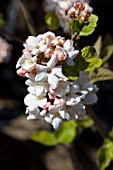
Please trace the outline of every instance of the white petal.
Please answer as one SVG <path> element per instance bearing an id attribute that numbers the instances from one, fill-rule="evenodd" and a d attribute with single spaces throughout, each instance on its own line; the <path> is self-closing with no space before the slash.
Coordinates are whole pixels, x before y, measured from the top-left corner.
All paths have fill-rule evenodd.
<path id="1" fill-rule="evenodd" d="M 35 96 L 30 93 L 24 98 L 24 102 L 26 106 L 27 105 L 28 106 L 30 111 L 32 111 L 36 109 L 37 109 L 38 105 L 38 103 L 36 97 L 37 96 Z"/>
<path id="2" fill-rule="evenodd" d="M 59 128 L 62 122 L 62 119 L 57 117 L 53 119 L 52 123 L 53 127 L 55 130 Z"/>
<path id="3" fill-rule="evenodd" d="M 57 67 L 56 67 L 52 69 L 52 73 L 56 75 L 60 78 L 63 78 L 67 80 L 68 78 L 65 77 L 62 72 L 62 68 L 63 67 L 59 66 Z"/>
<path id="4" fill-rule="evenodd" d="M 40 82 L 44 82 L 47 78 L 47 74 L 48 73 L 42 72 L 40 73 L 35 76 L 35 81 Z"/>
<path id="5" fill-rule="evenodd" d="M 37 100 L 38 106 L 42 108 L 46 105 L 47 101 L 47 98 L 43 97 L 45 98 L 40 98 L 42 99 Z"/>
<path id="6" fill-rule="evenodd" d="M 48 77 L 48 83 L 55 88 L 58 86 L 58 78 L 53 74 L 49 74 Z"/>
<path id="7" fill-rule="evenodd" d="M 56 64 L 58 60 L 56 56 L 54 55 L 52 55 L 52 56 L 48 63 L 47 62 L 47 67 L 52 69 Z"/>
<path id="8" fill-rule="evenodd" d="M 31 54 L 36 55 L 38 55 L 40 51 L 39 49 L 33 49 L 31 53 Z"/>

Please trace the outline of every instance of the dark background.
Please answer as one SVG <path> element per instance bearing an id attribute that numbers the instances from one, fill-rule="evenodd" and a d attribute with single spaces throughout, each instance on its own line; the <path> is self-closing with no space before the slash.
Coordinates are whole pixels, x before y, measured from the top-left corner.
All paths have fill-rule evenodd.
<path id="1" fill-rule="evenodd" d="M 30 34 L 23 16 L 18 4 L 19 0 L 0 0 L 0 12 L 3 13 L 3 17 L 5 21 L 5 26 L 0 29 L 0 35 L 13 45 L 12 55 L 9 58 L 9 59 L 0 65 L 0 147 L 0 170 L 61 170 L 66 169 L 72 170 L 74 169 L 68 152 L 64 146 L 50 147 L 46 147 L 42 145 L 29 140 L 29 137 L 31 133 L 39 128 L 46 128 L 40 121 L 35 122 L 30 122 L 26 121 L 25 106 L 23 100 L 27 92 L 25 84 L 25 78 L 20 77 L 16 74 L 16 70 L 15 66 L 17 61 L 22 54 L 23 45 L 22 44 L 25 40 Z M 96 151 L 102 144 L 103 140 L 98 132 L 92 132 L 90 128 L 83 131 L 83 132 L 76 143 L 74 149 L 79 168 L 76 170 L 98 170 L 95 161 L 96 155 Z M 113 38 L 113 0 L 92 0 L 91 6 L 92 6 L 94 10 L 93 13 L 99 16 L 98 25 L 94 33 L 85 39 L 81 40 L 81 46 L 89 45 L 93 45 L 100 34 L 104 38 L 109 32 Z M 98 93 L 98 103 L 93 106 L 94 110 L 104 129 L 108 133 L 112 129 L 113 123 L 113 80 L 109 81 L 99 82 L 98 86 L 100 89 Z M 24 2 L 26 2 L 29 10 L 34 22 L 37 32 L 37 34 L 42 33 L 47 30 L 47 28 L 44 22 L 44 13 L 41 0 L 28 0 Z M 113 170 L 112 162 L 111 164 L 106 170 Z M 60 29 L 54 32 L 61 35 L 62 30 Z M 113 65 L 113 60 L 111 57 L 110 63 L 111 69 Z"/>

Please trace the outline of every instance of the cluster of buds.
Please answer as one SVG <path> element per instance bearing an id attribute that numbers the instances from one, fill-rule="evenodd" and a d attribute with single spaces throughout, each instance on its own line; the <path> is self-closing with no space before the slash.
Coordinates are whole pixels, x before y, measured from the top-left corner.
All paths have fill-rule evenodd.
<path id="1" fill-rule="evenodd" d="M 0 63 L 4 62 L 6 60 L 9 55 L 10 57 L 12 47 L 6 40 L 0 37 Z"/>
<path id="2" fill-rule="evenodd" d="M 81 119 L 86 114 L 85 105 L 93 104 L 97 101 L 97 97 L 95 93 L 96 93 L 98 89 L 95 85 L 88 83 L 88 73 L 81 71 L 78 79 L 74 81 L 70 81 L 64 74 L 62 64 L 60 63 L 66 62 L 68 66 L 74 66 L 76 58 L 78 55 L 79 51 L 74 49 L 73 44 L 71 40 L 65 40 L 65 38 L 60 36 L 55 36 L 55 34 L 51 32 L 47 32 L 39 35 L 37 37 L 29 36 L 24 45 L 25 49 L 23 51 L 23 55 L 19 59 L 16 66 L 17 72 L 20 76 L 26 77 L 28 78 L 25 83 L 28 87 L 27 89 L 29 93 L 25 96 L 24 102 L 27 107 L 26 110 L 26 114 L 28 114 L 27 120 L 34 119 L 40 119 L 52 125 L 54 129 L 58 129 L 63 119 Z"/>
<path id="3" fill-rule="evenodd" d="M 72 6 L 68 12 L 68 14 L 69 18 L 73 18 L 77 19 L 82 23 L 87 22 L 88 21 L 92 11 L 92 8 L 88 6 L 87 2 L 86 4 L 78 2 L 74 2 L 73 7 Z"/>
<path id="4" fill-rule="evenodd" d="M 45 1 L 45 5 L 44 7 L 46 12 L 54 11 L 56 15 L 59 19 L 60 26 L 62 27 L 64 32 L 67 33 L 69 31 L 67 27 L 66 28 L 65 19 L 69 17 L 72 18 L 76 18 L 76 15 L 82 15 L 84 18 L 81 19 L 86 21 L 88 18 L 87 14 L 90 13 L 92 13 L 93 9 L 93 8 L 89 6 L 89 0 L 47 0 Z"/>

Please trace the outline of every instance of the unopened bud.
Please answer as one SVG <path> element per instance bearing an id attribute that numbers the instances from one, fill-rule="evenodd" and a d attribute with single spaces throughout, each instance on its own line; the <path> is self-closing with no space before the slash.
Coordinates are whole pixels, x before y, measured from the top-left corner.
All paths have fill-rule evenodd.
<path id="1" fill-rule="evenodd" d="M 88 10 L 84 15 L 83 18 L 84 16 L 84 21 L 88 21 L 89 18 L 91 14 Z"/>
<path id="2" fill-rule="evenodd" d="M 75 11 L 69 11 L 68 14 L 69 18 L 76 18 L 76 14 Z"/>

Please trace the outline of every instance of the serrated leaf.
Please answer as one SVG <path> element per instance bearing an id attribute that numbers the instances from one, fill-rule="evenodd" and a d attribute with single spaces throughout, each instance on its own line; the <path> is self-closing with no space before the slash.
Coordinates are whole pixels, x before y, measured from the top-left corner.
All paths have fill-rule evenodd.
<path id="1" fill-rule="evenodd" d="M 98 161 L 97 162 L 100 168 L 100 170 L 104 170 L 108 167 L 110 163 L 113 159 L 113 137 L 112 139 L 113 135 L 113 131 L 111 132 L 110 133 L 107 138 L 104 139 L 104 143 L 103 144 L 99 149 L 97 153 L 98 159 Z M 110 139 L 110 134 L 112 136 Z"/>
<path id="2" fill-rule="evenodd" d="M 80 34 L 78 35 L 83 36 L 87 36 L 91 34 L 92 34 L 95 29 L 96 25 L 97 27 L 98 16 L 97 16 L 93 14 L 91 14 L 91 16 L 89 18 L 89 22 L 86 23 L 80 32 Z"/>
<path id="3" fill-rule="evenodd" d="M 102 36 L 99 36 L 94 45 L 94 49 L 95 48 L 97 53 L 97 57 L 101 57 L 100 56 L 102 45 Z"/>
<path id="4" fill-rule="evenodd" d="M 113 54 L 113 45 L 110 45 L 106 46 L 106 47 L 102 49 L 100 57 L 102 58 L 103 62 L 104 65 L 110 58 Z"/>
<path id="5" fill-rule="evenodd" d="M 44 130 L 41 130 L 37 132 L 32 134 L 31 138 L 33 141 L 38 142 L 44 145 L 49 146 L 55 146 L 57 144 L 57 140 L 54 134 L 54 133 Z"/>
<path id="6" fill-rule="evenodd" d="M 63 121 L 62 125 L 61 125 L 60 129 L 59 129 L 55 131 L 54 132 L 55 135 L 58 141 L 58 143 L 63 144 L 70 144 L 74 139 L 76 135 L 76 131 L 77 125 L 75 121 L 73 120 L 69 120 L 71 121 Z"/>
<path id="7" fill-rule="evenodd" d="M 84 128 L 88 128 L 92 126 L 94 123 L 92 119 L 87 115 L 86 115 L 83 120 L 81 120 L 77 121 L 77 125 Z"/>
<path id="8" fill-rule="evenodd" d="M 97 58 L 97 54 L 95 48 L 91 46 L 88 46 L 84 48 L 81 50 L 81 55 L 77 57 L 77 62 L 79 70 L 90 71 L 95 69 L 96 68 L 100 67 L 101 63 L 102 65 L 102 60 L 99 58 Z"/>
<path id="9" fill-rule="evenodd" d="M 49 29 L 51 30 L 55 30 L 59 28 L 59 26 L 60 26 L 58 17 L 56 16 L 54 11 L 52 11 L 47 13 L 46 12 L 45 19 L 44 17 L 46 24 L 47 24 Z"/>
<path id="10" fill-rule="evenodd" d="M 102 67 L 101 67 L 97 69 L 95 73 L 95 71 L 90 72 L 89 79 L 90 79 L 90 83 L 95 83 L 99 81 L 112 80 L 113 78 L 113 72 L 110 70 L 106 68 Z"/>

